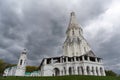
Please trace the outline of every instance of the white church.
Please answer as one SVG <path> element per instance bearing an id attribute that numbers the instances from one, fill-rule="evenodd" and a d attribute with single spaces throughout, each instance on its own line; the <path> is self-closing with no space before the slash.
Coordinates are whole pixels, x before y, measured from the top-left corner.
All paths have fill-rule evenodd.
<path id="1" fill-rule="evenodd" d="M 5 69 L 3 76 L 57 76 L 74 75 L 85 75 L 102 76 L 106 76 L 102 60 L 102 58 L 97 57 L 91 49 L 85 38 L 83 36 L 83 30 L 79 24 L 77 22 L 76 17 L 74 12 L 71 12 L 70 17 L 70 19 L 67 31 L 66 32 L 66 39 L 63 45 L 63 54 L 62 56 L 46 58 L 43 59 L 39 67 L 39 70 L 37 71 L 35 71 L 29 74 L 26 73 L 26 64 L 27 56 L 27 52 L 25 49 L 21 54 L 18 63 L 18 65 L 16 66 Z"/>

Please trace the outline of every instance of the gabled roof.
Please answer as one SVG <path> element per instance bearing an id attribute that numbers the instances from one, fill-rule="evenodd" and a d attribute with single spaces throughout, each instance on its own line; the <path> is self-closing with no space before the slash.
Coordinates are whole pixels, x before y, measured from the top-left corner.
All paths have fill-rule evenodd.
<path id="1" fill-rule="evenodd" d="M 87 56 L 93 57 L 97 57 L 91 49 L 90 51 L 85 54 Z"/>

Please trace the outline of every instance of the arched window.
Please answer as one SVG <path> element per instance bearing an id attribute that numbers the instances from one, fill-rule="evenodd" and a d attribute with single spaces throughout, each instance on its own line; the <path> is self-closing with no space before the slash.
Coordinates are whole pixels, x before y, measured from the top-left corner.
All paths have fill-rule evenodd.
<path id="1" fill-rule="evenodd" d="M 87 69 L 87 75 L 90 75 L 90 67 L 88 65 L 86 69 Z"/>
<path id="2" fill-rule="evenodd" d="M 101 76 L 104 76 L 103 72 L 103 68 L 100 68 L 100 72 Z"/>
<path id="3" fill-rule="evenodd" d="M 73 36 L 74 34 L 74 29 L 72 32 Z"/>
<path id="4" fill-rule="evenodd" d="M 23 60 L 20 60 L 20 65 L 22 65 Z"/>
<path id="5" fill-rule="evenodd" d="M 72 69 L 73 68 L 69 67 L 69 75 L 72 75 Z"/>
<path id="6" fill-rule="evenodd" d="M 92 75 L 95 75 L 94 68 L 93 66 L 92 69 Z"/>
<path id="7" fill-rule="evenodd" d="M 96 67 L 96 71 L 97 75 L 99 75 L 98 72 L 98 67 Z"/>
<path id="8" fill-rule="evenodd" d="M 80 67 L 77 67 L 78 73 L 79 76 L 80 74 Z"/>
<path id="9" fill-rule="evenodd" d="M 81 65 L 81 70 L 83 76 L 84 74 L 84 70 L 82 66 Z"/>
<path id="10" fill-rule="evenodd" d="M 57 68 L 52 69 L 54 70 L 54 74 L 55 76 L 59 76 L 60 74 L 60 70 Z"/>

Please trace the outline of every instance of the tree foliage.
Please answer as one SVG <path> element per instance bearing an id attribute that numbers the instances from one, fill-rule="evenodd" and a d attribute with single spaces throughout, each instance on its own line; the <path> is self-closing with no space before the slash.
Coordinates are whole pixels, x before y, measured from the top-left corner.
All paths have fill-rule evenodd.
<path id="1" fill-rule="evenodd" d="M 106 75 L 107 76 L 117 76 L 117 74 L 111 70 L 107 70 L 105 71 Z"/>
<path id="2" fill-rule="evenodd" d="M 38 67 L 34 66 L 27 66 L 26 68 L 26 72 L 32 72 L 38 70 Z"/>
<path id="3" fill-rule="evenodd" d="M 11 64 L 4 62 L 1 58 L 0 61 L 0 75 L 2 75 L 3 74 L 5 69 L 9 67 L 16 66 L 16 64 Z"/>
<path id="4" fill-rule="evenodd" d="M 0 61 L 0 75 L 2 75 L 3 74 L 5 69 L 9 67 L 16 66 L 16 64 L 11 64 L 4 62 L 1 58 Z M 32 72 L 38 70 L 38 67 L 34 66 L 27 66 L 26 68 L 26 72 Z"/>

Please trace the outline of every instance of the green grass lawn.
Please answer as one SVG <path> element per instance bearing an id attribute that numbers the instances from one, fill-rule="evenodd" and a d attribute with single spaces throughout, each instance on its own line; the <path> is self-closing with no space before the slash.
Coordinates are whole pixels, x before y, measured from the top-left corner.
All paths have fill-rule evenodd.
<path id="1" fill-rule="evenodd" d="M 120 80 L 120 77 L 110 77 L 96 76 L 59 76 L 57 77 L 0 77 L 0 80 Z"/>

